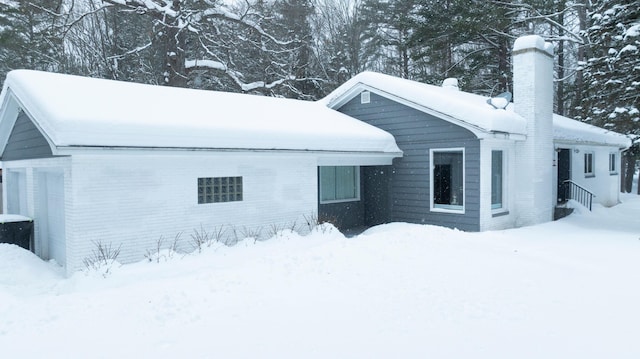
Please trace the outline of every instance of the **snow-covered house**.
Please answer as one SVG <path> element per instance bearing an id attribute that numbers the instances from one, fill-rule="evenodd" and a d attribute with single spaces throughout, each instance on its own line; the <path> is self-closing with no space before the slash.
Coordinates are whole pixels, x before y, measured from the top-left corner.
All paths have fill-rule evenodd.
<path id="1" fill-rule="evenodd" d="M 34 252 L 43 258 L 54 259 L 70 272 L 83 267 L 83 259 L 90 257 L 97 243 L 122 248 L 118 260 L 125 262 L 140 260 L 162 235 L 167 245 L 181 231 L 183 242 L 188 242 L 194 229 L 204 228 L 211 233 L 214 227 L 226 226 L 228 235 L 258 234 L 259 229 L 265 237 L 271 226 L 290 227 L 296 222 L 300 228 L 306 218 L 312 218 L 318 211 L 318 168 L 322 167 L 327 189 L 338 180 L 343 182 L 342 192 L 324 195 L 340 199 L 358 175 L 341 169 L 391 164 L 392 159 L 402 155 L 389 133 L 328 108 L 321 103 L 208 91 L 172 88 L 24 70 L 9 72 L 0 100 L 0 150 L 2 154 L 4 203 L 5 213 L 20 214 L 34 218 L 35 230 Z"/>
<path id="2" fill-rule="evenodd" d="M 555 205 L 566 200 L 567 188 L 575 195 L 584 189 L 594 195 L 593 200 L 609 207 L 619 202 L 619 174 L 620 151 L 630 146 L 630 140 L 625 136 L 553 114 L 553 48 L 537 35 L 521 37 L 515 42 L 513 51 L 514 77 L 514 102 L 510 104 L 505 97 L 489 98 L 459 91 L 456 79 L 448 79 L 439 87 L 376 73 L 359 74 L 341 86 L 323 100 L 328 106 L 393 134 L 404 155 L 389 166 L 370 167 L 364 170 L 365 202 L 320 204 L 320 213 L 323 218 L 337 218 L 350 225 L 370 225 L 393 221 L 435 224 L 472 231 L 509 228 L 539 223 L 552 220 Z M 385 190 L 372 193 L 366 186 L 370 183 Z"/>
<path id="3" fill-rule="evenodd" d="M 564 190 L 557 190 L 567 179 L 595 194 L 595 200 L 607 206 L 618 203 L 619 178 L 617 173 L 620 151 L 630 145 L 627 137 L 552 114 L 552 49 L 537 35 L 517 39 L 514 50 L 514 104 L 503 98 L 488 98 L 459 91 L 454 80 L 437 87 L 375 73 L 359 74 L 319 102 L 311 102 L 197 90 L 171 88 L 22 70 L 9 73 L 0 98 L 0 150 L 3 167 L 4 212 L 34 217 L 35 233 L 34 252 L 44 258 L 53 258 L 71 272 L 82 267 L 82 262 L 99 243 L 121 246 L 120 262 L 139 261 L 161 236 L 169 243 L 180 231 L 186 241 L 194 229 L 226 226 L 241 234 L 267 234 L 268 229 L 299 224 L 316 215 L 344 229 L 395 221 L 435 224 L 472 231 L 508 228 L 550 221 L 556 202 L 564 200 Z"/>

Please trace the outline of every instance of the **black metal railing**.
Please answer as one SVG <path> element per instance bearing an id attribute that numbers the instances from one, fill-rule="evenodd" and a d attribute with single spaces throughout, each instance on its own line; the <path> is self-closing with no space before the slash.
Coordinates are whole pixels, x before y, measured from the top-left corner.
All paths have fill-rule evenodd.
<path id="1" fill-rule="evenodd" d="M 593 198 L 596 196 L 588 190 L 581 186 L 570 180 L 566 180 L 563 182 L 565 197 L 567 199 L 572 199 L 578 202 L 589 209 L 590 212 L 592 208 Z"/>

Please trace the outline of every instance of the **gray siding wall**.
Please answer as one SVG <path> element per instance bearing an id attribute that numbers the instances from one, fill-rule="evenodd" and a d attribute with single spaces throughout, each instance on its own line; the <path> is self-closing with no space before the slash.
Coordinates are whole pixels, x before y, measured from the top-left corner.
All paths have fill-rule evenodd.
<path id="1" fill-rule="evenodd" d="M 360 200 L 346 202 L 323 204 L 319 204 L 319 220 L 330 222 L 340 229 L 351 229 L 356 227 L 371 226 L 390 222 L 390 202 L 389 198 L 390 188 L 390 179 L 392 171 L 392 166 L 363 166 L 360 170 Z M 320 203 L 320 197 L 317 202 Z"/>
<path id="2" fill-rule="evenodd" d="M 49 144 L 42 134 L 35 126 L 27 114 L 22 111 L 18 115 L 18 117 L 12 130 L 6 146 L 2 155 L 2 161 L 26 159 L 53 157 Z"/>
<path id="3" fill-rule="evenodd" d="M 360 96 L 356 96 L 350 101 L 337 110 L 341 112 L 387 131 L 394 136 L 399 147 L 404 153 L 403 158 L 394 160 L 390 181 L 388 200 L 390 204 L 389 221 L 398 221 L 439 225 L 469 231 L 479 231 L 480 183 L 480 142 L 472 132 L 451 123 L 376 94 L 371 93 L 371 102 L 367 104 L 360 104 Z M 430 212 L 430 200 L 429 149 L 454 148 L 465 147 L 465 191 L 466 201 L 464 214 Z"/>

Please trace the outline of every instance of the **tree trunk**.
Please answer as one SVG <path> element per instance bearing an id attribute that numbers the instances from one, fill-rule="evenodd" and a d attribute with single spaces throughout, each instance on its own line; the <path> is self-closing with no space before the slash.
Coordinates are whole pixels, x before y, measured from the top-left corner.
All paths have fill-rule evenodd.
<path id="1" fill-rule="evenodd" d="M 635 171 L 635 158 L 628 150 L 625 154 L 625 163 L 626 165 L 624 171 L 624 191 L 622 192 L 631 193 L 632 191 L 633 182 L 633 178 Z"/>
<path id="2" fill-rule="evenodd" d="M 587 52 L 588 40 L 585 34 L 588 25 L 587 22 L 587 4 L 584 0 L 579 2 L 579 6 L 577 8 L 579 23 L 579 28 L 583 43 L 579 44 L 577 53 L 578 69 L 576 72 L 574 101 L 574 112 L 576 106 L 582 106 L 584 95 L 584 83 L 583 64 L 587 58 Z M 577 111 L 581 116 L 586 112 L 582 109 Z"/>
<path id="3" fill-rule="evenodd" d="M 187 78 L 185 70 L 185 56 L 182 43 L 183 35 L 174 27 L 166 26 L 160 38 L 163 45 L 159 48 L 164 50 L 164 60 L 163 83 L 168 86 L 177 87 L 187 87 Z"/>
<path id="4" fill-rule="evenodd" d="M 498 49 L 498 72 L 499 80 L 500 92 L 509 91 L 509 85 L 511 80 L 508 76 L 510 73 L 510 51 L 509 46 L 506 40 L 500 42 L 500 46 Z"/>
<path id="5" fill-rule="evenodd" d="M 558 4 L 558 17 L 557 21 L 562 26 L 558 27 L 558 38 L 560 39 L 558 43 L 558 53 L 557 57 L 558 61 L 557 76 L 558 80 L 557 83 L 556 96 L 556 100 L 557 106 L 556 113 L 560 115 L 565 115 L 565 105 L 564 82 L 565 73 L 564 40 L 562 40 L 564 33 L 564 28 L 563 30 L 564 22 L 564 12 L 563 12 L 565 5 L 563 1 Z"/>

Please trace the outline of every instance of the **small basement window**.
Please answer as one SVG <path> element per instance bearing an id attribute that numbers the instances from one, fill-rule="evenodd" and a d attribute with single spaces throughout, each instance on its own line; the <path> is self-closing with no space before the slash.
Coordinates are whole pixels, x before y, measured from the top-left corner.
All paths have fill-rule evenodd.
<path id="1" fill-rule="evenodd" d="M 198 204 L 243 201 L 243 182 L 242 177 L 207 177 L 205 178 L 198 178 Z"/>

